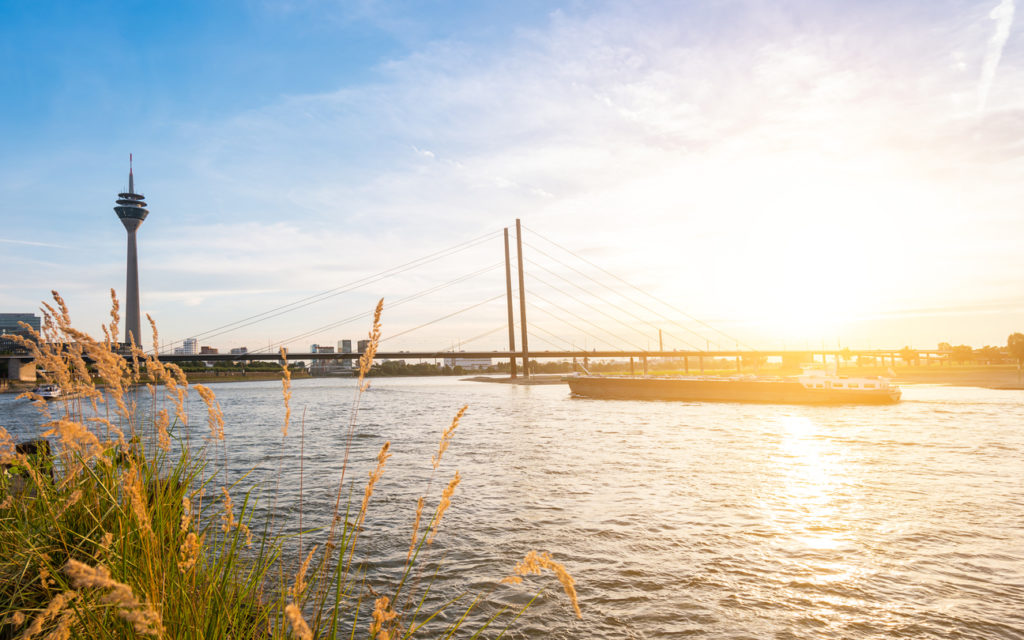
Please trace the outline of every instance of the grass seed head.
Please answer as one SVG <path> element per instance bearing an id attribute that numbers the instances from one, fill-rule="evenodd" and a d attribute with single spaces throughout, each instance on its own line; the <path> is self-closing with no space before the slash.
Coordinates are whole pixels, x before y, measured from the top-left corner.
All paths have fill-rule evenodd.
<path id="1" fill-rule="evenodd" d="M 317 547 L 315 546 L 310 551 L 294 577 L 292 592 L 293 599 L 296 601 L 300 600 L 308 585 L 305 579 L 310 564 Z"/>
<path id="2" fill-rule="evenodd" d="M 195 532 L 189 532 L 179 548 L 179 556 L 178 567 L 183 573 L 186 572 L 194 566 L 198 559 L 199 555 L 205 536 L 198 537 Z"/>
<path id="3" fill-rule="evenodd" d="M 514 570 L 515 576 L 502 580 L 502 582 L 510 582 L 521 583 L 521 579 L 515 580 L 514 578 L 531 574 L 541 574 L 542 570 L 546 569 L 554 573 L 561 584 L 573 607 L 577 618 L 582 618 L 573 579 L 563 565 L 553 560 L 549 553 L 540 553 L 532 550 L 527 553 L 522 562 L 518 563 Z"/>
<path id="4" fill-rule="evenodd" d="M 0 427 L 0 463 L 5 464 L 9 463 L 13 458 L 15 454 L 15 443 L 10 433 L 2 427 Z"/>
<path id="5" fill-rule="evenodd" d="M 437 513 L 435 517 L 433 527 L 427 540 L 427 544 L 432 544 L 438 532 L 440 523 L 443 515 L 451 503 L 451 496 L 462 478 L 457 470 L 455 475 L 443 492 L 442 497 L 437 509 Z"/>
<path id="6" fill-rule="evenodd" d="M 372 327 L 369 336 L 368 344 L 365 351 L 360 358 L 359 381 L 359 387 L 361 391 L 365 391 L 368 387 L 370 383 L 364 381 L 365 376 L 370 370 L 379 345 L 381 334 L 381 327 L 380 318 L 382 313 L 383 303 L 383 299 L 380 299 L 375 309 Z"/>
<path id="7" fill-rule="evenodd" d="M 292 636 L 298 640 L 312 640 L 313 636 L 312 631 L 304 619 L 301 612 L 297 606 L 292 603 L 285 606 L 285 613 L 292 629 Z"/>
<path id="8" fill-rule="evenodd" d="M 412 529 L 411 543 L 407 555 L 407 562 L 411 557 L 416 545 L 418 532 L 421 520 L 422 513 L 425 501 L 425 498 L 421 496 L 418 500 L 415 517 Z"/>
<path id="9" fill-rule="evenodd" d="M 288 368 L 287 353 L 284 347 L 281 347 L 280 352 L 282 360 L 282 387 L 285 410 L 285 416 L 283 430 L 283 437 L 287 437 L 291 413 L 290 400 L 292 395 L 290 390 L 291 376 L 290 369 Z"/>
<path id="10" fill-rule="evenodd" d="M 119 311 L 120 306 L 115 289 L 111 287 L 110 291 L 111 299 L 111 309 L 110 314 L 111 320 L 109 332 L 112 337 L 113 342 L 116 343 L 118 339 L 118 327 L 120 318 Z"/>
<path id="11" fill-rule="evenodd" d="M 356 527 L 361 526 L 365 518 L 368 508 L 369 501 L 374 490 L 375 485 L 383 475 L 384 466 L 387 460 L 392 454 L 389 453 L 390 441 L 386 441 L 382 447 L 377 458 L 378 463 L 375 469 L 368 473 L 369 477 L 367 485 L 365 489 L 360 511 L 356 523 Z"/>
<path id="12" fill-rule="evenodd" d="M 224 421 L 223 412 L 212 390 L 203 385 L 197 384 L 194 387 L 206 405 L 208 414 L 208 425 L 211 431 L 211 438 L 218 440 L 224 440 Z"/>
<path id="13" fill-rule="evenodd" d="M 369 631 L 371 638 L 376 638 L 376 640 L 390 640 L 391 636 L 391 632 L 383 627 L 393 620 L 397 617 L 397 613 L 390 608 L 390 601 L 388 596 L 380 596 L 376 600 Z"/>
<path id="14" fill-rule="evenodd" d="M 92 588 L 108 590 L 106 594 L 100 599 L 101 603 L 115 606 L 118 610 L 118 616 L 132 625 L 137 634 L 160 636 L 164 631 L 160 615 L 149 605 L 144 604 L 137 599 L 131 587 L 112 578 L 109 571 L 102 564 L 93 567 L 70 558 L 63 569 L 76 589 Z"/>
<path id="15" fill-rule="evenodd" d="M 161 409 L 157 414 L 155 421 L 155 425 L 158 437 L 158 445 L 164 452 L 169 452 L 171 447 L 171 443 L 168 430 L 170 422 L 168 413 L 166 409 Z"/>
<path id="16" fill-rule="evenodd" d="M 142 482 L 141 474 L 135 462 L 122 474 L 122 486 L 129 503 L 130 508 L 141 530 L 147 532 L 151 539 L 154 538 L 145 496 L 146 492 Z"/>
<path id="17" fill-rule="evenodd" d="M 29 640 L 39 634 L 47 621 L 55 617 L 63 612 L 69 602 L 79 595 L 74 591 L 68 591 L 57 594 L 48 604 L 47 607 L 36 616 L 21 637 L 24 640 Z"/>
<path id="18" fill-rule="evenodd" d="M 440 464 L 442 456 L 447 449 L 450 443 L 453 438 L 454 432 L 458 425 L 460 420 L 468 409 L 468 405 L 464 405 L 457 413 L 449 427 L 443 431 L 439 445 L 439 449 L 436 455 L 432 457 L 433 468 L 436 470 Z"/>

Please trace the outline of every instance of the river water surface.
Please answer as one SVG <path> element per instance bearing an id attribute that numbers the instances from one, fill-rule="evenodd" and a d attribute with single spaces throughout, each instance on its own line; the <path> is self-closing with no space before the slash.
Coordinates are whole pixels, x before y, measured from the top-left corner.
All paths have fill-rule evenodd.
<path id="1" fill-rule="evenodd" d="M 380 445 L 390 439 L 393 455 L 374 494 L 359 550 L 373 560 L 367 576 L 382 593 L 405 559 L 416 500 L 427 488 L 439 437 L 462 404 L 470 405 L 430 487 L 434 501 L 457 468 L 462 478 L 427 561 L 444 559 L 432 588 L 439 598 L 467 591 L 486 593 L 481 616 L 504 604 L 521 604 L 542 587 L 545 593 L 512 628 L 511 637 L 580 638 L 1024 638 L 1024 392 L 931 386 L 906 386 L 901 404 L 879 407 L 814 407 L 573 399 L 565 386 L 520 386 L 466 382 L 445 378 L 376 379 L 361 399 L 349 475 L 359 496 Z M 274 485 L 279 494 L 274 514 L 288 527 L 297 528 L 300 431 L 305 433 L 302 466 L 304 527 L 322 526 L 330 520 L 355 388 L 353 379 L 313 379 L 293 383 L 293 424 L 284 445 L 280 433 L 284 413 L 279 382 L 230 383 L 213 386 L 227 419 L 227 466 L 232 477 L 253 469 L 246 481 Z M 496 585 L 530 549 L 550 552 L 575 577 L 584 619 L 577 620 L 560 586 L 549 576 L 529 579 L 524 586 Z M 38 419 L 33 409 L 7 395 L 0 400 L 0 423 L 21 438 L 31 435 Z M 191 400 L 192 429 L 201 429 L 205 419 L 200 401 Z"/>

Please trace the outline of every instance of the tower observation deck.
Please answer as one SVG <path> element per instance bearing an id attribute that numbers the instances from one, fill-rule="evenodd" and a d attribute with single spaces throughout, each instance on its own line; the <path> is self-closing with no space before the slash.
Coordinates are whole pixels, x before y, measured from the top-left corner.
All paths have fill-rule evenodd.
<path id="1" fill-rule="evenodd" d="M 127 269 L 125 303 L 125 344 L 133 341 L 140 346 L 142 341 L 139 294 L 138 265 L 136 235 L 136 231 L 148 215 L 147 205 L 142 194 L 135 193 L 132 163 L 132 158 L 130 154 L 129 186 L 127 192 L 119 193 L 114 210 L 127 231 Z"/>

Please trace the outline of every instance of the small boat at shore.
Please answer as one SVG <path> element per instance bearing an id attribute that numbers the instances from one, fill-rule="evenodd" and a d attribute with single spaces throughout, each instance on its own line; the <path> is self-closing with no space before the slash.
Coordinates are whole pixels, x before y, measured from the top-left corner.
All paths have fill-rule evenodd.
<path id="1" fill-rule="evenodd" d="M 55 384 L 45 384 L 35 387 L 31 392 L 42 398 L 49 400 L 58 398 L 61 396 L 62 392 L 61 388 Z"/>
<path id="2" fill-rule="evenodd" d="M 899 401 L 902 393 L 899 387 L 880 377 L 847 377 L 821 371 L 807 371 L 802 376 L 778 377 L 747 375 L 725 377 L 707 376 L 623 376 L 575 375 L 566 379 L 573 395 L 594 398 L 692 401 L 705 402 L 730 402 L 827 405 L 832 404 L 891 404 Z"/>

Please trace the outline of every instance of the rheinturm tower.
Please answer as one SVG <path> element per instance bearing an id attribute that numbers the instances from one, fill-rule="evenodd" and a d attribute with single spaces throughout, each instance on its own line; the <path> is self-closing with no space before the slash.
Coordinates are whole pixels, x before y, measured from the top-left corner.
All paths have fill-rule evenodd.
<path id="1" fill-rule="evenodd" d="M 130 343 L 133 337 L 137 345 L 142 345 L 139 292 L 138 265 L 136 232 L 149 213 L 143 194 L 135 194 L 131 154 L 130 156 L 129 184 L 127 193 L 119 193 L 114 209 L 127 232 L 127 275 L 125 301 L 125 343 Z"/>

